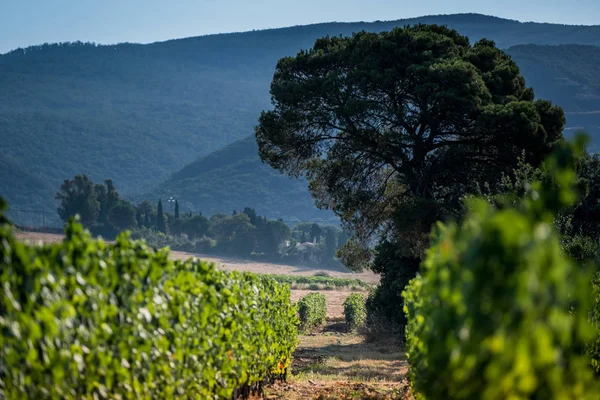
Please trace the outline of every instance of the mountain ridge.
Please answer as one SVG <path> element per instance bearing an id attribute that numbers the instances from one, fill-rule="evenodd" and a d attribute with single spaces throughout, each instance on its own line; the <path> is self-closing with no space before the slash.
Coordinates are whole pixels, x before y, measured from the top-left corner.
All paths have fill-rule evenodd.
<path id="1" fill-rule="evenodd" d="M 462 14 L 457 16 L 431 16 L 385 22 L 326 23 L 239 33 L 202 36 L 147 44 L 91 45 L 76 43 L 34 46 L 0 56 L 0 154 L 14 160 L 5 164 L 13 170 L 6 175 L 32 176 L 56 189 L 64 179 L 84 173 L 97 182 L 111 177 L 124 196 L 139 196 L 199 159 L 251 134 L 260 111 L 269 107 L 269 86 L 277 60 L 312 46 L 316 38 L 327 35 L 348 34 L 363 29 L 378 31 L 417 22 L 445 24 L 470 37 L 472 42 L 484 36 L 496 41 L 501 48 L 512 44 L 580 42 L 584 44 L 600 45 L 600 26 L 584 26 L 526 23 L 475 14 Z M 0 191 L 10 202 L 27 205 L 27 197 L 40 199 L 43 191 L 36 187 L 19 187 L 19 196 L 15 194 L 16 183 L 4 180 Z M 576 82 L 572 99 L 562 103 L 567 112 L 582 113 L 599 110 L 594 101 L 578 97 L 586 83 Z M 596 114 L 574 114 L 568 118 L 579 126 L 598 126 Z M 553 80 L 555 74 L 564 74 L 565 66 L 552 70 L 545 80 Z M 47 207 L 56 207 L 53 198 L 45 195 Z M 549 93 L 548 97 L 561 95 L 558 89 Z M 539 88 L 545 86 L 543 82 L 532 86 Z"/>

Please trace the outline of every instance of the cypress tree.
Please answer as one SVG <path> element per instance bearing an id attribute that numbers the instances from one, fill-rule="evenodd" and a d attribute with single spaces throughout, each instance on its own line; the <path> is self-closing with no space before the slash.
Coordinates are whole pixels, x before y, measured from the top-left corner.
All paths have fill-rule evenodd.
<path id="1" fill-rule="evenodd" d="M 163 208 L 162 201 L 160 198 L 158 204 L 157 209 L 157 213 L 156 226 L 157 230 L 161 232 L 166 233 L 167 229 L 165 217 L 163 212 Z"/>
<path id="2" fill-rule="evenodd" d="M 176 200 L 175 203 L 175 219 L 179 219 L 180 216 L 179 211 L 179 207 L 178 200 Z"/>

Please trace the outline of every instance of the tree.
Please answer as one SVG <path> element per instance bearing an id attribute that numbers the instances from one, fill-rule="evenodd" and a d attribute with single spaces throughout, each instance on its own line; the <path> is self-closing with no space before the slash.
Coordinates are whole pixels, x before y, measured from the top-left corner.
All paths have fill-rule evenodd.
<path id="1" fill-rule="evenodd" d="M 291 233 L 289 227 L 281 220 L 270 220 L 272 221 L 263 222 L 262 221 L 257 233 L 258 237 L 258 245 L 261 251 L 270 256 L 276 256 L 279 252 L 279 246 L 290 237 Z"/>
<path id="2" fill-rule="evenodd" d="M 182 218 L 174 220 L 169 226 L 169 231 L 173 234 L 186 234 L 190 238 L 200 238 L 204 236 L 207 232 L 210 224 L 208 220 L 204 217 L 200 215 L 197 215 L 192 217 Z"/>
<path id="3" fill-rule="evenodd" d="M 210 220 L 211 224 L 209 230 L 210 236 L 217 240 L 217 244 L 221 251 L 241 256 L 245 256 L 250 255 L 257 245 L 256 228 L 251 224 L 248 216 L 244 213 L 238 213 L 232 216 L 220 214 L 213 215 Z"/>
<path id="4" fill-rule="evenodd" d="M 380 33 L 361 32 L 349 37 L 330 37 L 318 39 L 313 48 L 278 61 L 271 88 L 274 109 L 262 113 L 255 133 L 261 158 L 271 166 L 292 176 L 309 177 L 311 191 L 320 207 L 332 209 L 355 235 L 354 244 L 368 244 L 375 234 L 401 242 L 401 235 L 394 235 L 395 219 L 404 217 L 402 209 L 422 206 L 425 219 L 419 221 L 420 226 L 403 251 L 413 257 L 411 245 L 427 242 L 430 220 L 442 219 L 458 210 L 462 197 L 479 189 L 478 185 L 500 179 L 502 173 L 510 174 L 520 155 L 531 165 L 537 165 L 562 138 L 561 132 L 565 121 L 563 111 L 546 100 L 534 100 L 533 90 L 527 88 L 516 64 L 490 40 L 482 40 L 471 46 L 467 38 L 448 28 L 432 25 L 419 25 Z"/>
<path id="5" fill-rule="evenodd" d="M 175 206 L 174 217 L 175 219 L 179 219 L 180 215 L 179 210 L 179 205 L 178 200 L 175 200 Z"/>
<path id="6" fill-rule="evenodd" d="M 120 197 L 112 180 L 110 179 L 106 179 L 103 184 L 95 184 L 95 190 L 100 206 L 99 214 L 98 219 L 98 223 L 103 224 L 109 223 L 108 218 L 109 211 L 120 202 Z"/>
<path id="7" fill-rule="evenodd" d="M 66 222 L 71 217 L 77 214 L 80 218 L 81 222 L 84 226 L 88 227 L 96 222 L 99 214 L 100 204 L 97 199 L 93 182 L 85 175 L 76 175 L 73 180 L 65 180 L 61 186 L 59 191 L 55 197 L 60 203 L 57 211 L 62 220 Z"/>
<path id="8" fill-rule="evenodd" d="M 263 222 L 261 218 L 262 217 L 259 217 L 254 209 L 248 207 L 244 208 L 243 213 L 247 215 L 249 217 L 250 221 L 251 224 L 257 227 Z"/>
<path id="9" fill-rule="evenodd" d="M 343 230 L 341 230 L 338 234 L 337 236 L 338 248 L 345 245 L 348 241 L 348 234 Z"/>
<path id="10" fill-rule="evenodd" d="M 334 259 L 337 247 L 336 244 L 336 233 L 334 229 L 330 227 L 326 229 L 325 238 L 325 257 L 326 261 L 333 261 Z"/>
<path id="11" fill-rule="evenodd" d="M 120 202 L 111 209 L 108 214 L 108 222 L 114 227 L 121 231 L 135 228 L 137 224 L 136 219 L 136 209 L 130 203 L 126 202 Z"/>
<path id="12" fill-rule="evenodd" d="M 311 225 L 310 232 L 310 237 L 311 241 L 315 240 L 317 244 L 318 243 L 320 242 L 321 233 L 322 233 L 320 226 L 315 223 Z"/>
<path id="13" fill-rule="evenodd" d="M 157 230 L 164 233 L 167 233 L 167 225 L 165 216 L 163 212 L 163 208 L 162 201 L 160 198 L 158 204 L 157 208 L 156 227 Z"/>

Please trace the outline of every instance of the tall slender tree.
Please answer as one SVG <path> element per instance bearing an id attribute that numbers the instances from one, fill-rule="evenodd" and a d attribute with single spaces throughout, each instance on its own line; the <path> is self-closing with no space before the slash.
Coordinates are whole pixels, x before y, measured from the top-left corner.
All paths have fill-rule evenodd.
<path id="1" fill-rule="evenodd" d="M 310 229 L 310 233 L 311 241 L 315 240 L 315 243 L 319 243 L 320 241 L 322 231 L 318 224 L 314 223 L 311 227 Z"/>
<path id="2" fill-rule="evenodd" d="M 178 200 L 175 200 L 175 212 L 174 210 L 175 215 L 175 219 L 179 219 L 180 217 L 179 205 Z"/>
<path id="3" fill-rule="evenodd" d="M 161 232 L 166 233 L 167 233 L 167 225 L 165 216 L 163 210 L 162 200 L 160 199 L 159 199 L 157 208 L 156 229 Z"/>
<path id="4" fill-rule="evenodd" d="M 326 229 L 325 240 L 325 257 L 326 261 L 330 261 L 334 260 L 336 249 L 336 236 L 335 232 L 333 228 L 328 228 Z"/>

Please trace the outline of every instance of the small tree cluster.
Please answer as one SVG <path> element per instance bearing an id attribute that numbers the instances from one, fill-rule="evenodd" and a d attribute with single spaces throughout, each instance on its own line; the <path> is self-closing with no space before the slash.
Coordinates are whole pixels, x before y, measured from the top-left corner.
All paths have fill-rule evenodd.
<path id="1" fill-rule="evenodd" d="M 137 210 L 135 206 L 120 197 L 111 179 L 105 180 L 104 184 L 95 184 L 85 175 L 77 175 L 71 180 L 65 180 L 55 198 L 59 201 L 58 213 L 62 220 L 66 222 L 73 216 L 78 215 L 81 222 L 85 227 L 93 228 L 100 233 L 111 235 L 138 226 Z"/>

